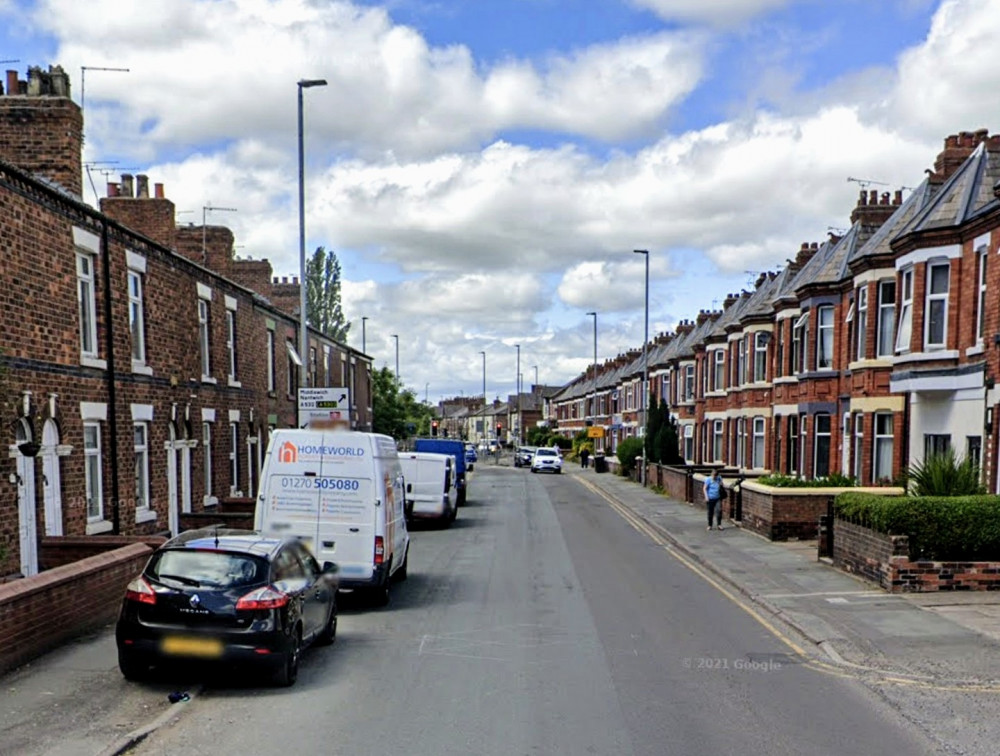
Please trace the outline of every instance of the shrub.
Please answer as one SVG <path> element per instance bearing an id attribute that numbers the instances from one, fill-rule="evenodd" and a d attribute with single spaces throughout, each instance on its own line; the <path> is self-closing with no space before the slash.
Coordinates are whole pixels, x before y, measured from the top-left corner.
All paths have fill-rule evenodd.
<path id="1" fill-rule="evenodd" d="M 836 497 L 834 506 L 836 515 L 883 533 L 909 536 L 910 559 L 952 561 L 1000 561 L 1000 496 L 951 496 L 929 497 L 897 496 L 889 497 L 859 492 L 845 492 Z"/>
<path id="2" fill-rule="evenodd" d="M 980 473 L 978 465 L 969 457 L 961 459 L 956 456 L 954 450 L 948 448 L 947 452 L 931 455 L 921 463 L 916 463 L 909 468 L 908 476 L 911 486 L 910 493 L 915 496 L 970 496 L 984 494 L 985 488 L 980 481 Z"/>
<path id="3" fill-rule="evenodd" d="M 769 486 L 782 488 L 799 487 L 806 488 L 843 487 L 853 487 L 857 485 L 854 478 L 835 473 L 825 477 L 813 479 L 805 479 L 778 473 L 757 478 L 757 482 Z"/>
<path id="4" fill-rule="evenodd" d="M 629 476 L 635 468 L 636 459 L 641 457 L 643 449 L 643 443 L 641 439 L 632 437 L 622 440 L 618 445 L 616 454 L 620 464 L 621 475 Z"/>

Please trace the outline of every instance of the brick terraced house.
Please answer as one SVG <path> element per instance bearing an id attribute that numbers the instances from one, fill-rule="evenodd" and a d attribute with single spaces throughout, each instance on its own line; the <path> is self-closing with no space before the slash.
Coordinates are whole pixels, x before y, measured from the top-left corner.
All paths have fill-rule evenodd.
<path id="1" fill-rule="evenodd" d="M 784 269 L 759 276 L 753 290 L 727 296 L 720 312 L 702 311 L 694 322 L 682 320 L 673 333 L 659 335 L 648 345 L 650 402 L 666 399 L 679 426 L 679 451 L 690 464 L 724 464 L 744 471 L 777 472 L 814 478 L 840 472 L 865 485 L 890 481 L 932 453 L 949 448 L 979 461 L 989 490 L 1000 491 L 996 416 L 1000 395 L 995 383 L 1000 365 L 1000 138 L 983 130 L 949 136 L 927 177 L 907 195 L 863 190 L 851 215 L 850 229 L 821 243 L 805 243 Z M 606 423 L 606 414 L 591 411 L 589 395 L 595 376 L 589 371 L 564 387 L 550 402 L 558 429 L 570 436 L 582 429 L 585 416 Z M 623 371 L 613 360 L 599 367 L 597 383 L 605 393 L 634 389 L 636 362 Z M 613 445 L 636 430 L 630 422 L 609 435 Z"/>
<path id="2" fill-rule="evenodd" d="M 8 461 L 0 482 L 0 577 L 37 573 L 40 537 L 106 534 L 141 535 L 176 533 L 183 513 L 213 512 L 227 498 L 253 497 L 270 429 L 296 425 L 296 392 L 302 360 L 295 350 L 298 339 L 297 281 L 278 283 L 267 261 L 235 259 L 232 233 L 224 227 L 177 227 L 174 206 L 157 183 L 151 197 L 147 177 L 125 175 L 110 187 L 99 212 L 81 201 L 82 114 L 70 97 L 68 76 L 56 66 L 47 71 L 32 67 L 25 82 L 10 70 L 0 94 L 0 294 L 3 322 L 0 343 L 0 410 L 8 440 Z M 363 430 L 371 426 L 370 357 L 310 331 L 309 385 L 351 387 L 352 425 Z"/>

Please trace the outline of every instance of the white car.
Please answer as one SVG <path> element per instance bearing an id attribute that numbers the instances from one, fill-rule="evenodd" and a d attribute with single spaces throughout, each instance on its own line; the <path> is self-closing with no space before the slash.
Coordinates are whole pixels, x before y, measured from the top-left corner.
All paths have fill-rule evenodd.
<path id="1" fill-rule="evenodd" d="M 540 471 L 550 471 L 558 474 L 561 473 L 562 464 L 562 460 L 557 450 L 552 448 L 539 448 L 534 451 L 531 463 L 531 472 L 536 473 Z"/>

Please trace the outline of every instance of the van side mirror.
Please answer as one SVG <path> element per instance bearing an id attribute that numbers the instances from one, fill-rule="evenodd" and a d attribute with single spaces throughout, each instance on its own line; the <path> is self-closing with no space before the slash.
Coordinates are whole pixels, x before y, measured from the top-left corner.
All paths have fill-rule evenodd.
<path id="1" fill-rule="evenodd" d="M 330 561 L 327 561 L 323 563 L 322 573 L 328 575 L 337 575 L 339 572 L 339 568 L 338 564 Z"/>

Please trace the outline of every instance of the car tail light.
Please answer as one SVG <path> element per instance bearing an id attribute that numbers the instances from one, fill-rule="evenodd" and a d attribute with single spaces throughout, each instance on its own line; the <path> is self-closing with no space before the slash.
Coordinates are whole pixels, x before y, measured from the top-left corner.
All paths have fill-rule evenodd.
<path id="1" fill-rule="evenodd" d="M 156 594 L 148 583 L 140 576 L 129 583 L 126 589 L 125 599 L 131 601 L 152 605 L 156 603 Z"/>
<path id="2" fill-rule="evenodd" d="M 385 551 L 384 546 L 384 538 L 381 536 L 376 536 L 375 540 L 374 561 L 375 565 L 381 565 L 384 560 L 384 555 Z"/>
<path id="3" fill-rule="evenodd" d="M 266 586 L 257 589 L 243 596 L 236 602 L 236 611 L 247 610 L 264 610 L 280 608 L 286 606 L 289 602 L 289 596 L 271 586 Z"/>

